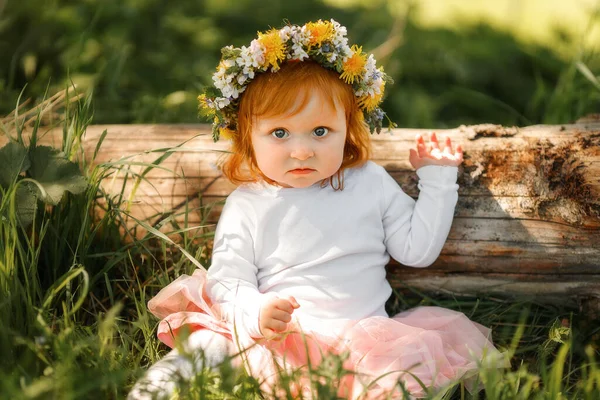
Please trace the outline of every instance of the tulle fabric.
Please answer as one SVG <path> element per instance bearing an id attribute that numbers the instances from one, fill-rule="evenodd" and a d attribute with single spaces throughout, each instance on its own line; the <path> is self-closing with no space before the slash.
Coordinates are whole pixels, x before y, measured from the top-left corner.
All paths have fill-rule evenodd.
<path id="1" fill-rule="evenodd" d="M 161 320 L 158 329 L 158 339 L 170 347 L 174 347 L 176 338 L 184 327 L 190 331 L 209 329 L 232 340 L 241 354 L 248 372 L 260 380 L 266 393 L 275 393 L 281 370 L 297 371 L 309 364 L 315 369 L 328 354 L 345 355 L 344 369 L 354 372 L 346 375 L 339 384 L 339 396 L 352 399 L 371 399 L 404 398 L 402 393 L 409 393 L 411 398 L 425 397 L 427 390 L 441 391 L 457 380 L 476 375 L 482 364 L 489 368 L 508 367 L 503 355 L 492 345 L 490 329 L 468 319 L 463 313 L 439 307 L 418 307 L 390 317 L 371 317 L 357 321 L 323 321 L 319 328 L 302 326 L 300 321 L 290 324 L 290 331 L 279 340 L 256 339 L 221 318 L 217 307 L 213 305 L 205 291 L 206 271 L 198 269 L 192 276 L 183 275 L 161 290 L 148 304 L 151 312 Z M 308 383 L 297 381 L 297 393 L 304 392 Z"/>

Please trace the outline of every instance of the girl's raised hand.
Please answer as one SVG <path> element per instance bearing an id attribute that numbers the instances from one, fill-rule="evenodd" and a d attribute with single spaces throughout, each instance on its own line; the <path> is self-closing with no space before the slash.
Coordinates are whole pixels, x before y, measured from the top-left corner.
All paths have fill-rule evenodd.
<path id="1" fill-rule="evenodd" d="M 276 296 L 272 296 L 264 301 L 261 307 L 259 318 L 259 328 L 264 337 L 268 339 L 276 338 L 279 334 L 286 331 L 289 322 L 291 322 L 292 312 L 300 306 L 292 295 L 285 298 L 281 298 Z"/>
<path id="2" fill-rule="evenodd" d="M 458 144 L 454 150 L 452 144 L 450 137 L 446 137 L 443 148 L 439 145 L 438 139 L 435 133 L 431 133 L 430 138 L 430 143 L 426 144 L 423 138 L 419 133 L 416 137 L 416 149 L 410 149 L 409 161 L 415 169 L 428 165 L 457 166 L 461 164 L 463 160 L 463 151 L 461 146 Z"/>

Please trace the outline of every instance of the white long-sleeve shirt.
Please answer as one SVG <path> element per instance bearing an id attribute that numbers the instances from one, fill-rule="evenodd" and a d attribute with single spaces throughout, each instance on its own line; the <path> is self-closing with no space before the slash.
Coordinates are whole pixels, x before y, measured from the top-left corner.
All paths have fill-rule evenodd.
<path id="1" fill-rule="evenodd" d="M 361 167 L 345 170 L 344 189 L 336 191 L 329 186 L 322 188 L 319 183 L 306 188 L 282 188 L 263 183 L 240 186 L 227 199 L 216 230 L 211 266 L 208 271 L 207 290 L 213 302 L 219 305 L 224 316 L 232 323 L 243 324 L 251 337 L 261 337 L 258 322 L 261 303 L 266 293 L 273 292 L 280 296 L 293 295 L 301 306 L 293 314 L 302 325 L 318 326 L 318 321 L 360 319 L 372 316 L 386 316 L 385 303 L 392 291 L 386 279 L 385 267 L 391 256 L 406 266 L 427 267 L 438 257 L 450 229 L 457 199 L 457 167 L 427 166 L 418 169 L 420 195 L 415 203 L 382 167 L 370 161 Z"/>

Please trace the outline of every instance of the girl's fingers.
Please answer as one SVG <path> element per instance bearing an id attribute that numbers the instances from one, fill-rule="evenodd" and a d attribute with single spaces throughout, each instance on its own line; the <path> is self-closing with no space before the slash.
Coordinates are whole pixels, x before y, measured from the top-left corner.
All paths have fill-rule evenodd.
<path id="1" fill-rule="evenodd" d="M 289 314 L 293 312 L 294 308 L 290 301 L 284 298 L 280 298 L 274 303 L 275 309 L 277 309 L 283 311 Z"/>
<path id="2" fill-rule="evenodd" d="M 437 136 L 435 132 L 432 132 L 430 135 L 430 143 L 431 149 L 438 149 L 440 148 Z"/>
<path id="3" fill-rule="evenodd" d="M 413 167 L 415 166 L 420 158 L 416 150 L 411 148 L 409 151 L 409 161 Z"/>
<path id="4" fill-rule="evenodd" d="M 417 150 L 418 156 L 422 158 L 427 156 L 429 153 L 424 142 L 418 142 L 417 145 Z"/>
<path id="5" fill-rule="evenodd" d="M 453 154 L 452 143 L 450 137 L 446 137 L 445 142 L 445 144 L 443 152 L 446 154 Z"/>
<path id="6" fill-rule="evenodd" d="M 294 309 L 296 309 L 300 307 L 300 306 L 295 297 L 291 296 L 283 297 L 289 302 L 293 308 Z"/>
<path id="7" fill-rule="evenodd" d="M 268 321 L 267 320 L 266 326 L 267 330 L 270 330 L 274 332 L 284 332 L 287 328 L 287 323 L 278 320 L 272 319 Z"/>
<path id="8" fill-rule="evenodd" d="M 457 145 L 455 154 L 456 160 L 457 162 L 458 160 L 459 164 L 463 161 L 464 157 L 463 150 L 461 145 Z"/>
<path id="9" fill-rule="evenodd" d="M 291 313 L 277 309 L 276 309 L 272 311 L 271 316 L 272 319 L 286 323 L 286 324 L 290 322 L 292 318 Z"/>
<path id="10" fill-rule="evenodd" d="M 276 333 L 272 330 L 266 327 L 263 327 L 261 330 L 261 332 L 265 338 L 269 339 L 273 337 Z"/>
<path id="11" fill-rule="evenodd" d="M 459 165 L 463 160 L 463 152 L 462 147 L 458 144 L 454 149 L 451 137 L 445 137 L 443 147 L 440 146 L 439 140 L 435 132 L 431 133 L 429 143 L 425 143 L 423 137 L 419 134 L 416 135 L 416 149 L 410 149 L 409 160 L 414 167 L 418 168 L 418 166 L 434 164 L 437 165 Z M 422 159 L 429 159 L 424 164 Z"/>

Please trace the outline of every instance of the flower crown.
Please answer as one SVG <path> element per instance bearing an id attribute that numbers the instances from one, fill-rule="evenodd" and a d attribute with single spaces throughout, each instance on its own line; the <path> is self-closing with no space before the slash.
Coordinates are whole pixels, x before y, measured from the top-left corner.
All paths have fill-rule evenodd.
<path id="1" fill-rule="evenodd" d="M 213 119 L 213 138 L 216 143 L 220 136 L 231 140 L 237 129 L 237 120 L 240 96 L 257 73 L 269 71 L 276 72 L 286 60 L 313 60 L 328 69 L 338 72 L 342 80 L 351 85 L 371 132 L 380 132 L 385 114 L 379 106 L 382 101 L 386 82 L 392 83 L 391 78 L 383 72 L 383 67 L 377 68 L 374 56 L 362 53 L 362 48 L 355 45 L 349 48 L 346 28 L 333 20 L 327 21 L 308 22 L 304 26 L 288 25 L 278 30 L 272 29 L 265 33 L 258 32 L 258 38 L 253 40 L 249 47 L 236 48 L 229 46 L 222 48 L 222 58 L 213 77 L 214 86 L 206 88 L 203 94 L 198 97 L 200 113 Z"/>

